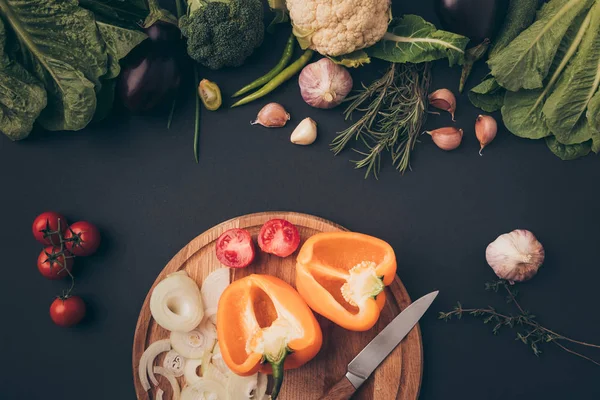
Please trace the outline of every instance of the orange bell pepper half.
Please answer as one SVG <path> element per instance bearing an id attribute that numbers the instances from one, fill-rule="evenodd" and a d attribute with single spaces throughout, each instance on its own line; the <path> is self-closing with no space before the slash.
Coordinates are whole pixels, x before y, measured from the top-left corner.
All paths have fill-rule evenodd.
<path id="1" fill-rule="evenodd" d="M 364 331 L 372 328 L 378 319 L 386 300 L 384 288 L 392 283 L 395 276 L 397 266 L 394 251 L 388 243 L 375 237 L 353 232 L 333 232 L 317 234 L 309 238 L 302 247 L 297 258 L 296 277 L 296 287 L 302 297 L 314 311 L 346 329 L 356 331 Z"/>
<path id="2" fill-rule="evenodd" d="M 272 373 L 274 380 L 272 399 L 276 399 L 283 380 L 283 370 L 300 367 L 317 355 L 322 345 L 322 331 L 313 313 L 294 288 L 282 280 L 272 276 L 253 274 L 231 283 L 223 293 L 219 301 L 217 313 L 217 332 L 219 344 L 223 359 L 227 365 L 234 373 L 244 376 L 252 375 L 260 370 L 266 373 Z"/>

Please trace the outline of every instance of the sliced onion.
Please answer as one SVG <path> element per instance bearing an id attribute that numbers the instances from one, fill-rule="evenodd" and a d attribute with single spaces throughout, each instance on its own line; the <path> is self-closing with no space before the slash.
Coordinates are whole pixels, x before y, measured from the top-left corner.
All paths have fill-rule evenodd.
<path id="1" fill-rule="evenodd" d="M 180 388 L 178 383 L 175 377 L 169 371 L 162 367 L 158 366 L 154 367 L 154 373 L 160 375 L 164 376 L 169 382 L 171 386 L 173 394 L 172 400 L 179 400 L 180 398 Z"/>
<path id="2" fill-rule="evenodd" d="M 212 356 L 213 352 L 212 354 L 213 349 L 211 348 L 207 348 L 202 358 L 201 372 L 202 376 L 204 376 L 208 367 L 210 364 Z"/>
<path id="3" fill-rule="evenodd" d="M 203 282 L 201 291 L 205 309 L 210 310 L 217 309 L 219 300 L 223 292 L 230 283 L 230 268 L 219 268 L 208 275 Z M 216 311 L 215 316 L 216 318 Z"/>
<path id="4" fill-rule="evenodd" d="M 205 321 L 209 321 L 215 325 L 216 325 L 217 315 L 217 308 L 206 308 L 204 313 L 204 317 L 203 322 Z"/>
<path id="5" fill-rule="evenodd" d="M 171 349 L 166 355 L 163 362 L 163 367 L 173 374 L 175 377 L 179 377 L 183 376 L 186 359 L 177 352 Z"/>
<path id="6" fill-rule="evenodd" d="M 157 389 L 155 397 L 155 400 L 163 400 L 163 397 L 164 391 L 159 388 L 160 389 Z"/>
<path id="7" fill-rule="evenodd" d="M 185 380 L 188 385 L 194 385 L 197 381 L 201 379 L 197 371 L 198 367 L 202 364 L 202 359 L 191 359 L 186 361 L 184 369 L 184 374 Z"/>
<path id="8" fill-rule="evenodd" d="M 189 385 L 184 388 L 181 394 L 181 400 L 227 400 L 226 391 L 223 385 L 216 381 L 206 378 L 201 378 L 193 385 Z"/>
<path id="9" fill-rule="evenodd" d="M 271 397 L 267 395 L 266 394 L 268 382 L 268 378 L 266 374 L 260 373 L 258 375 L 257 384 L 257 388 L 256 392 L 255 399 L 259 400 L 263 400 Z"/>
<path id="10" fill-rule="evenodd" d="M 186 358 L 191 359 L 200 358 L 204 355 L 207 348 L 213 349 L 212 348 L 216 339 L 216 330 L 211 323 L 199 325 L 197 330 L 185 333 L 179 332 L 172 332 L 170 336 L 170 342 L 173 349 Z"/>
<path id="11" fill-rule="evenodd" d="M 247 400 L 262 399 L 263 396 L 258 397 L 258 373 L 251 376 L 243 377 L 232 373 L 229 377 L 227 386 L 228 394 L 228 400 Z"/>
<path id="12" fill-rule="evenodd" d="M 145 391 L 149 391 L 151 387 L 148 378 L 148 374 L 155 385 L 159 385 L 153 373 L 152 368 L 153 363 L 158 354 L 171 350 L 171 345 L 168 339 L 163 340 L 160 340 L 153 343 L 146 349 L 141 357 L 138 369 L 140 382 Z"/>
<path id="13" fill-rule="evenodd" d="M 155 287 L 152 293 L 150 301 L 150 309 L 153 317 L 160 326 L 170 331 L 177 332 L 188 332 L 192 330 L 203 320 L 204 310 L 201 294 L 197 284 L 185 271 L 179 271 L 169 275 Z"/>
<path id="14" fill-rule="evenodd" d="M 224 374 L 227 374 L 231 372 L 231 371 L 224 361 L 222 356 L 218 342 L 217 343 L 214 349 L 211 363 L 214 364 L 217 369 Z"/>
<path id="15" fill-rule="evenodd" d="M 203 377 L 217 381 L 225 387 L 227 387 L 228 383 L 228 374 L 222 372 L 213 364 L 208 363 L 208 366 L 203 374 Z"/>

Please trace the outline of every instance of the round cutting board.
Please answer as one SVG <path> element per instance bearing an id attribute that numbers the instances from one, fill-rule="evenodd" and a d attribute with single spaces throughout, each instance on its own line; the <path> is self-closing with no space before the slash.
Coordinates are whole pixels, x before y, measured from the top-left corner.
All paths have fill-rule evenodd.
<path id="1" fill-rule="evenodd" d="M 271 218 L 283 218 L 295 224 L 300 232 L 302 245 L 306 239 L 317 233 L 346 230 L 335 223 L 310 215 L 288 212 L 264 212 L 235 218 L 215 226 L 194 239 L 174 256 L 158 276 L 145 299 L 136 327 L 133 348 L 133 372 L 137 398 L 146 400 L 155 399 L 154 389 L 147 393 L 143 389 L 138 377 L 139 358 L 150 343 L 169 337 L 169 332 L 157 325 L 151 316 L 149 307 L 150 295 L 155 286 L 169 274 L 184 269 L 199 285 L 210 272 L 222 267 L 215 255 L 215 240 L 226 230 L 232 228 L 243 228 L 248 230 L 255 240 L 262 225 Z M 283 387 L 278 398 L 282 400 L 317 400 L 346 373 L 347 364 L 402 310 L 412 302 L 400 280 L 397 276 L 393 283 L 387 287 L 387 302 L 375 327 L 366 332 L 354 332 L 345 330 L 315 313 L 323 332 L 323 345 L 319 354 L 303 367 L 285 372 Z M 421 382 L 423 357 L 420 331 L 417 325 L 356 393 L 352 399 L 369 400 L 417 400 Z M 274 275 L 295 286 L 295 273 L 296 253 L 284 259 L 260 252 L 257 246 L 257 256 L 252 265 L 241 269 L 231 269 L 232 281 L 254 273 Z M 164 400 L 172 398 L 169 382 L 157 375 L 161 389 L 165 391 Z M 162 364 L 163 354 L 154 363 Z M 184 378 L 178 378 L 181 385 Z"/>

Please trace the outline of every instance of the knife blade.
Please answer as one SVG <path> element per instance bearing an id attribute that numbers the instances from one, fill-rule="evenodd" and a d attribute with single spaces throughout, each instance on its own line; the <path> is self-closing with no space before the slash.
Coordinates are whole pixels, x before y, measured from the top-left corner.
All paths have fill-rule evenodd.
<path id="1" fill-rule="evenodd" d="M 390 322 L 354 359 L 348 364 L 346 377 L 352 384 L 355 390 L 358 389 L 412 329 L 424 314 L 438 295 L 439 291 L 435 291 L 420 298 L 411 304 Z"/>

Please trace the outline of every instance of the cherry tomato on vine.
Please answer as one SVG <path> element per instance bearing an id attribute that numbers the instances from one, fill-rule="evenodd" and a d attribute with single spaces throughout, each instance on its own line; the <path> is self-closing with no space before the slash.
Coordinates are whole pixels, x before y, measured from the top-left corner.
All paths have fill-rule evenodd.
<path id="1" fill-rule="evenodd" d="M 48 211 L 50 212 L 45 212 L 37 216 L 34 221 L 32 227 L 32 232 L 36 240 L 45 245 L 53 245 L 57 246 L 60 245 L 60 235 L 52 232 L 59 232 L 59 222 L 60 224 L 60 232 L 64 233 L 67 227 L 67 220 L 61 215 L 55 212 Z"/>
<path id="2" fill-rule="evenodd" d="M 50 314 L 51 318 L 55 324 L 63 327 L 67 327 L 75 325 L 81 321 L 85 315 L 86 311 L 86 306 L 82 299 L 78 296 L 72 296 L 65 298 L 56 298 L 52 303 L 50 307 Z"/>
<path id="3" fill-rule="evenodd" d="M 70 225 L 64 236 L 66 243 L 65 243 L 67 250 L 76 256 L 88 256 L 96 252 L 100 244 L 100 233 L 96 226 L 86 221 L 79 221 Z"/>
<path id="4" fill-rule="evenodd" d="M 73 263 L 73 258 L 65 257 L 64 253 L 61 253 L 59 247 L 51 246 L 46 246 L 38 257 L 37 264 L 38 269 L 43 276 L 51 280 L 61 279 L 69 275 L 69 273 L 72 269 Z"/>
<path id="5" fill-rule="evenodd" d="M 280 257 L 286 257 L 292 254 L 298 248 L 300 241 L 300 236 L 296 226 L 284 219 L 271 219 L 262 226 L 258 236 L 258 242 L 259 246 L 264 252 L 276 255 Z"/>
<path id="6" fill-rule="evenodd" d="M 226 266 L 233 268 L 242 268 L 247 266 L 255 259 L 255 250 L 250 233 L 246 230 L 237 228 L 226 230 L 216 241 L 216 256 L 219 261 Z"/>

